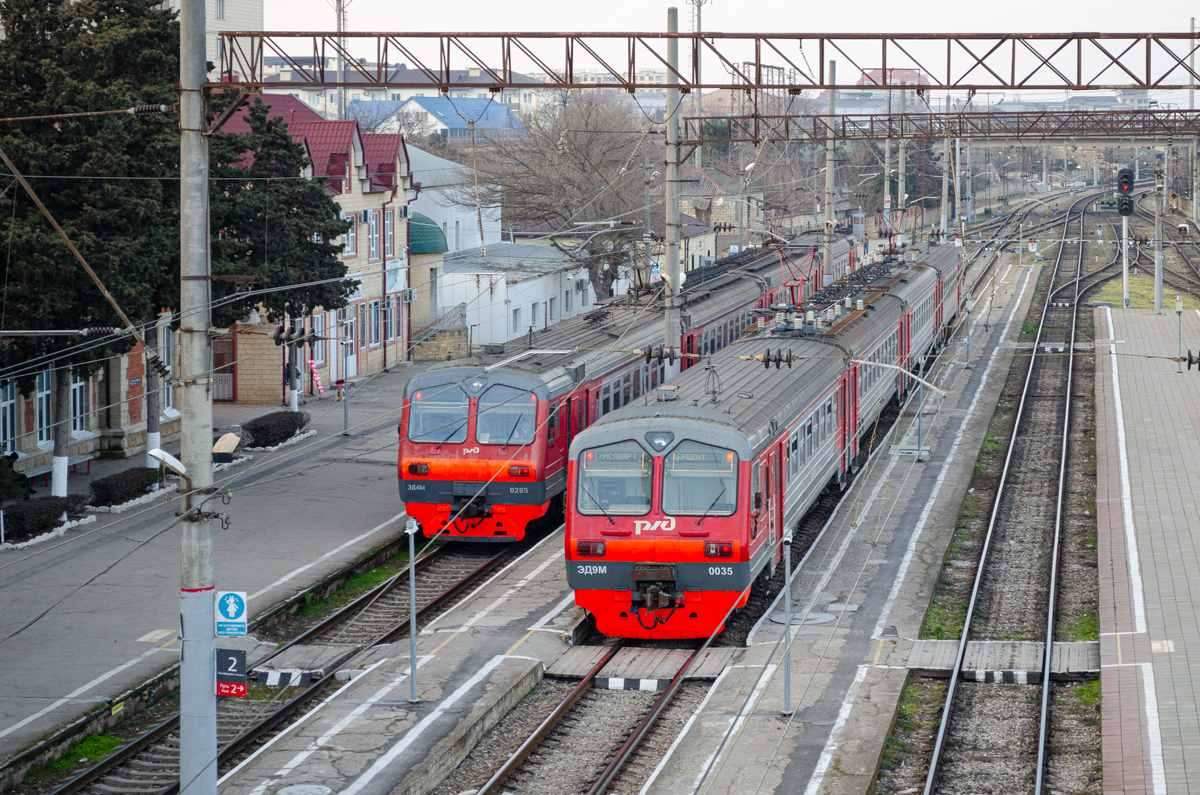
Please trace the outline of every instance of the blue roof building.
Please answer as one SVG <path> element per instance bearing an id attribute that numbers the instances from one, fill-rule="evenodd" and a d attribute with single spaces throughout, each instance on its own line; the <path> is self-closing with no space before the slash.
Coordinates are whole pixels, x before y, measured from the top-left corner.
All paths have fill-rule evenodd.
<path id="1" fill-rule="evenodd" d="M 379 132 L 401 132 L 398 115 L 412 113 L 424 115 L 436 133 L 449 138 L 470 138 L 469 121 L 473 121 L 477 130 L 495 133 L 523 129 L 523 123 L 509 106 L 489 99 L 438 96 L 434 97 L 413 97 L 405 101 L 352 101 L 347 108 L 347 115 L 364 125 Z"/>

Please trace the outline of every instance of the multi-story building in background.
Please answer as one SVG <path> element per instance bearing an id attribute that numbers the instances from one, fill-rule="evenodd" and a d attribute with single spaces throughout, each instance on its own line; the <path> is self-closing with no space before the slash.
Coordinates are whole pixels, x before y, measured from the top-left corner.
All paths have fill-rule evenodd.
<path id="1" fill-rule="evenodd" d="M 206 18 L 207 59 L 219 68 L 221 56 L 221 43 L 217 34 L 221 31 L 262 31 L 264 24 L 264 0 L 205 0 Z M 166 4 L 178 12 L 180 8 L 180 0 L 167 0 Z"/>

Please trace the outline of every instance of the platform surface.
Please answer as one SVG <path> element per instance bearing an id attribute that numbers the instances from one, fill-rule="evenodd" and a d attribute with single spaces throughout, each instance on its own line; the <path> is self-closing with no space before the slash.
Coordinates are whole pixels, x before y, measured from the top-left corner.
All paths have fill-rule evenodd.
<path id="1" fill-rule="evenodd" d="M 1100 620 L 1104 795 L 1129 795 L 1200 792 L 1200 594 L 1196 586 L 1200 563 L 1200 383 L 1195 370 L 1178 374 L 1176 364 L 1165 359 L 1177 351 L 1177 325 L 1182 319 L 1183 347 L 1195 349 L 1200 341 L 1200 315 L 1190 310 L 1178 318 L 1172 308 L 1159 315 L 1150 310 L 1096 309 L 1097 507 L 1101 607 Z"/>

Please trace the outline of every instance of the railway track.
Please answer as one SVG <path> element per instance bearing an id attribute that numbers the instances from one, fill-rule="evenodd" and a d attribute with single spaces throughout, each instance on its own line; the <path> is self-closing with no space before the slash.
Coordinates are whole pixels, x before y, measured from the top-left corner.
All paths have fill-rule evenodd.
<path id="1" fill-rule="evenodd" d="M 1067 211 L 1047 296 L 1069 292 L 1070 300 L 1044 302 L 1009 441 L 984 536 L 924 786 L 924 794 L 958 792 L 1033 792 L 1038 795 L 1046 791 L 1049 716 L 1052 690 L 1049 678 L 1052 655 L 1044 653 L 1039 681 L 1030 685 L 990 685 L 961 678 L 968 642 L 1039 637 L 1045 651 L 1053 648 L 1058 594 L 1059 562 L 1064 524 L 1064 507 L 1075 356 L 1049 353 L 1050 349 L 1074 350 L 1085 267 L 1082 209 L 1091 198 L 1081 198 Z M 1023 727 L 1036 728 L 1036 754 L 1026 738 L 1013 737 Z M 1009 738 L 1007 753 L 996 754 L 997 731 Z"/>
<path id="2" fill-rule="evenodd" d="M 281 688 L 274 699 L 220 699 L 218 706 L 218 767 L 223 771 L 301 715 L 305 707 L 322 697 L 334 687 L 337 671 L 352 667 L 361 654 L 372 647 L 407 636 L 409 625 L 409 583 L 407 568 L 281 646 L 253 667 L 261 668 L 291 649 L 301 647 L 337 648 L 341 661 L 327 667 L 325 675 L 305 687 Z M 54 790 L 52 795 L 173 795 L 179 791 L 179 715 L 175 714 Z M 502 549 L 449 542 L 428 550 L 416 560 L 418 621 L 426 623 L 464 597 L 469 587 L 520 551 L 509 544 Z"/>
<path id="3" fill-rule="evenodd" d="M 655 727 L 666 709 L 679 697 L 698 703 L 708 685 L 685 681 L 684 675 L 700 650 L 699 643 L 666 689 L 658 693 L 633 690 L 607 690 L 594 688 L 595 678 L 627 642 L 619 639 L 609 650 L 476 792 L 480 795 L 511 793 L 515 795 L 558 795 L 562 793 L 584 793 L 600 795 L 624 775 L 638 775 L 635 761 L 644 745 L 652 746 L 654 753 L 663 753 L 673 737 L 655 737 Z"/>

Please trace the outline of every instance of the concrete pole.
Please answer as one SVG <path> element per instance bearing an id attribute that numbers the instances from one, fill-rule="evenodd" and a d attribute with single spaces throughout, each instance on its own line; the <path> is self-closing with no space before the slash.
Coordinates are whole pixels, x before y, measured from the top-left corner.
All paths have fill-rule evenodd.
<path id="1" fill-rule="evenodd" d="M 835 166 L 835 139 L 827 138 L 825 142 L 826 154 L 825 176 L 824 223 L 822 270 L 823 277 L 818 289 L 823 288 L 827 276 L 836 280 L 837 276 L 833 271 L 834 264 L 831 250 L 832 242 L 834 218 L 833 198 Z M 829 128 L 832 129 L 832 118 L 835 113 L 835 104 L 836 90 L 831 87 L 827 92 L 827 114 L 830 118 Z M 832 60 L 829 63 L 829 86 L 836 85 L 836 62 Z"/>
<path id="2" fill-rule="evenodd" d="M 673 348 L 680 347 L 682 334 L 679 304 L 680 276 L 679 269 L 680 229 L 680 207 L 678 147 L 679 126 L 678 53 L 678 39 L 673 38 L 668 41 L 667 107 L 669 111 L 666 128 L 666 176 L 665 197 L 666 203 L 665 246 L 665 261 L 660 269 L 666 286 L 665 335 L 665 344 Z M 678 33 L 678 9 L 671 6 L 668 10 L 668 33 Z M 679 364 L 675 363 L 669 366 L 668 375 L 679 373 Z"/>
<path id="3" fill-rule="evenodd" d="M 701 140 L 703 140 L 705 125 L 702 108 L 702 89 L 696 88 L 696 114 L 700 121 Z M 695 32 L 700 33 L 702 29 L 701 10 L 705 0 L 693 0 L 695 11 Z M 696 60 L 695 67 L 696 76 L 699 81 L 701 73 L 701 60 L 703 47 L 697 46 L 694 50 L 694 55 Z M 702 159 L 703 143 L 695 149 L 695 167 L 698 169 L 703 167 Z"/>
<path id="4" fill-rule="evenodd" d="M 747 223 L 747 215 L 745 201 L 745 194 L 744 187 L 740 187 L 738 195 L 736 198 L 737 205 L 736 210 L 737 223 L 739 234 L 739 252 L 743 250 L 745 246 L 745 231 Z M 743 186 L 745 182 L 743 178 L 745 171 L 744 154 L 744 150 L 739 150 L 739 169 L 738 176 L 739 184 Z"/>
<path id="5" fill-rule="evenodd" d="M 208 215 L 208 187 L 209 165 L 208 138 L 203 133 L 203 106 L 200 88 L 206 79 L 205 0 L 181 0 L 180 31 L 181 224 L 181 273 L 180 308 L 183 325 L 179 377 L 182 461 L 186 468 L 190 492 L 184 495 L 184 511 L 200 507 L 191 495 L 212 486 L 212 433 L 210 311 L 210 235 Z M 181 524 L 181 614 L 182 636 L 180 696 L 180 795 L 215 795 L 217 775 L 216 668 L 215 651 L 213 538 L 210 524 L 191 513 Z"/>
<path id="6" fill-rule="evenodd" d="M 410 517 L 406 521 L 406 532 L 408 536 L 409 554 L 410 608 L 410 702 L 415 703 L 420 701 L 418 689 L 417 624 L 415 555 L 415 537 L 418 529 L 416 521 Z"/>
<path id="7" fill-rule="evenodd" d="M 944 242 L 947 232 L 947 216 L 949 196 L 949 182 L 950 172 L 953 167 L 951 160 L 951 138 L 947 135 L 944 142 L 944 150 L 940 221 L 940 232 Z M 950 98 L 948 94 L 946 98 L 945 115 L 948 122 Z M 949 130 L 949 123 L 945 127 Z"/>
<path id="8" fill-rule="evenodd" d="M 891 140 L 889 136 L 885 141 L 884 166 L 884 207 L 883 212 L 885 228 L 885 234 L 890 233 L 890 210 L 891 184 L 890 170 L 891 158 Z M 887 112 L 889 119 L 889 126 L 891 121 L 890 117 L 892 113 L 892 92 L 889 90 L 887 98 Z"/>
<path id="9" fill-rule="evenodd" d="M 905 155 L 906 141 L 902 137 L 898 143 L 898 187 L 897 196 L 901 214 L 900 229 L 902 236 L 904 232 L 907 213 L 905 161 Z M 905 111 L 905 103 L 906 91 L 901 89 L 899 93 L 899 112 L 902 118 Z"/>
<path id="10" fill-rule="evenodd" d="M 785 579 L 784 588 L 785 620 L 784 629 L 785 633 L 784 648 L 784 700 L 783 715 L 791 715 L 791 653 L 792 631 L 792 572 L 790 547 L 793 539 L 790 534 L 783 537 L 783 555 L 785 563 Z"/>
<path id="11" fill-rule="evenodd" d="M 954 216 L 949 223 L 952 229 L 962 229 L 959 219 L 964 213 L 964 207 L 963 198 L 965 190 L 965 176 L 962 165 L 962 150 L 960 138 L 954 138 L 954 184 Z"/>
<path id="12" fill-rule="evenodd" d="M 1192 203 L 1192 221 L 1200 224 L 1200 191 L 1197 187 L 1197 176 L 1198 172 L 1197 165 L 1197 140 L 1194 136 L 1191 141 L 1190 183 Z M 1195 64 L 1194 50 L 1195 44 L 1195 17 L 1191 17 L 1191 38 L 1190 43 L 1192 51 L 1189 55 L 1189 110 L 1194 110 L 1195 104 L 1195 80 L 1194 76 Z"/>
<path id="13" fill-rule="evenodd" d="M 642 282 L 643 286 L 649 285 L 651 270 L 651 245 L 652 241 L 650 187 L 652 179 L 650 154 L 648 150 L 645 155 L 644 174 L 645 229 L 643 236 L 644 253 L 643 260 L 643 275 Z M 699 157 L 699 147 L 696 155 Z"/>
<path id="14" fill-rule="evenodd" d="M 1123 307 L 1128 309 L 1130 304 L 1129 291 L 1128 231 L 1128 216 L 1122 216 L 1121 251 L 1122 249 L 1122 274 L 1123 296 Z"/>
<path id="15" fill-rule="evenodd" d="M 966 145 L 966 211 L 968 222 L 973 222 L 976 220 L 973 202 L 973 185 L 972 162 L 972 154 L 971 139 L 968 137 Z"/>
<path id="16" fill-rule="evenodd" d="M 53 428 L 53 448 L 51 486 L 51 497 L 67 497 L 69 449 L 72 416 L 71 395 L 71 367 L 66 364 L 55 369 Z"/>
<path id="17" fill-rule="evenodd" d="M 1043 156 L 1042 160 L 1043 170 L 1042 180 L 1043 186 L 1043 191 L 1048 191 L 1048 146 L 1044 145 L 1043 148 Z"/>
<path id="18" fill-rule="evenodd" d="M 339 84 L 337 91 L 337 108 L 335 118 L 339 120 L 345 120 L 346 109 L 344 81 L 344 62 L 340 53 L 344 50 L 344 38 L 340 35 L 344 30 L 344 21 L 345 17 L 344 0 L 335 0 L 335 9 L 337 17 L 336 28 L 338 35 L 338 42 L 339 54 L 337 58 L 337 80 Z"/>
<path id="19" fill-rule="evenodd" d="M 1165 187 L 1161 172 L 1156 175 L 1155 230 L 1155 247 L 1154 251 L 1155 277 L 1155 312 L 1161 315 L 1163 307 L 1163 235 L 1162 218 Z"/>
<path id="20" fill-rule="evenodd" d="M 157 353 L 161 327 L 157 324 L 147 330 L 145 355 L 146 363 L 144 369 L 146 382 L 145 386 L 147 423 L 145 467 L 156 470 L 161 468 L 160 462 L 148 455 L 148 451 L 161 447 L 161 435 L 159 427 L 160 403 L 158 391 L 160 387 L 158 371 L 148 363 Z M 171 362 L 166 363 L 169 367 Z"/>

